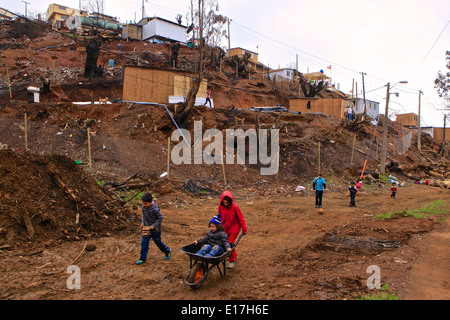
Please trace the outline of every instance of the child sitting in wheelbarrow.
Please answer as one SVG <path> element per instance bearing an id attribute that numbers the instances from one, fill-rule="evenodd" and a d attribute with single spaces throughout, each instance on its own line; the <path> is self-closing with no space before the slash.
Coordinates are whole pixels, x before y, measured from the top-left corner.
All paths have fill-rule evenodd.
<path id="1" fill-rule="evenodd" d="M 227 236 L 221 223 L 221 216 L 217 215 L 210 220 L 209 225 L 210 230 L 205 237 L 193 242 L 195 245 L 200 244 L 204 246 L 195 254 L 207 257 L 214 257 L 222 255 L 225 251 L 230 251 L 232 250 L 228 240 L 228 236 Z"/>

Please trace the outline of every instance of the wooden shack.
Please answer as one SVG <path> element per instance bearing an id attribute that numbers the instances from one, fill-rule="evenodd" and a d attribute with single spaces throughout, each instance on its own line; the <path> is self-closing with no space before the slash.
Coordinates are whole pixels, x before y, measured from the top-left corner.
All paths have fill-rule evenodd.
<path id="1" fill-rule="evenodd" d="M 341 98 L 307 98 L 299 97 L 297 98 L 289 98 L 289 110 L 294 112 L 309 113 L 321 113 L 326 114 L 332 116 L 336 118 L 345 118 L 345 110 L 348 105 L 348 100 Z"/>
<path id="2" fill-rule="evenodd" d="M 441 142 L 444 140 L 444 128 L 442 127 L 434 127 L 433 131 L 433 137 L 436 141 Z M 445 128 L 445 140 L 448 141 L 450 140 L 450 128 Z"/>
<path id="3" fill-rule="evenodd" d="M 168 104 L 170 97 L 186 97 L 188 91 L 194 76 L 193 74 L 180 71 L 155 69 L 147 67 L 127 66 L 124 71 L 123 98 L 124 101 L 135 101 Z M 207 92 L 207 80 L 203 80 L 196 97 L 205 97 Z"/>
<path id="4" fill-rule="evenodd" d="M 403 114 L 398 114 L 396 117 L 396 122 L 401 125 L 403 126 L 410 127 L 417 127 L 419 124 L 419 119 L 417 114 L 413 113 L 407 113 Z"/>
<path id="5" fill-rule="evenodd" d="M 142 26 L 137 24 L 128 24 L 123 26 L 122 34 L 122 38 L 127 39 L 142 40 Z"/>

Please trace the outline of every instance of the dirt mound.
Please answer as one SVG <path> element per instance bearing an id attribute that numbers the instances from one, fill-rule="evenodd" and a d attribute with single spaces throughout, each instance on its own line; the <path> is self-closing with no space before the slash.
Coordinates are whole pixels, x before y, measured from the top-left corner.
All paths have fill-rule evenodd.
<path id="1" fill-rule="evenodd" d="M 116 200 L 107 190 L 100 187 L 94 179 L 82 169 L 70 158 L 60 155 L 45 155 L 21 154 L 10 151 L 0 151 L 0 204 L 1 208 L 0 221 L 0 246 L 13 246 L 18 241 L 23 242 L 33 238 L 33 246 L 37 243 L 47 243 L 63 239 L 75 239 L 106 235 L 115 231 L 127 229 L 132 219 L 132 214 L 121 199 Z"/>
<path id="2" fill-rule="evenodd" d="M 352 299 L 372 293 L 367 287 L 368 267 L 377 267 L 383 270 L 383 279 L 398 279 L 409 269 L 408 263 L 412 261 L 411 252 L 407 249 L 411 240 L 417 235 L 425 234 L 434 230 L 435 224 L 432 220 L 407 217 L 390 220 L 375 220 L 365 217 L 360 217 L 358 221 L 338 226 L 318 237 L 299 250 L 295 250 L 287 255 L 280 255 L 277 260 L 283 264 L 288 276 L 301 282 L 305 283 L 305 291 L 309 292 L 310 296 L 320 300 L 337 299 Z"/>

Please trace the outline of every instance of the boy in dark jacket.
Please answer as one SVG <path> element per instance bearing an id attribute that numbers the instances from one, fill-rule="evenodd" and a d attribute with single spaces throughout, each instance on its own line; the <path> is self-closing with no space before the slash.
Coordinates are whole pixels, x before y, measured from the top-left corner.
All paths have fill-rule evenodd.
<path id="1" fill-rule="evenodd" d="M 221 219 L 220 215 L 214 217 L 210 220 L 209 225 L 210 230 L 205 237 L 194 242 L 194 244 L 203 244 L 203 247 L 195 254 L 201 255 L 207 257 L 212 257 L 219 256 L 223 254 L 225 250 L 231 251 L 231 247 L 229 243 L 228 238 L 221 223 Z"/>
<path id="2" fill-rule="evenodd" d="M 352 207 L 356 206 L 355 202 L 355 198 L 358 191 L 355 186 L 355 183 L 353 182 L 351 182 L 351 184 L 349 188 L 347 193 L 350 197 L 350 206 Z"/>
<path id="3" fill-rule="evenodd" d="M 141 264 L 146 261 L 149 248 L 149 243 L 151 237 L 155 243 L 160 250 L 165 253 L 165 260 L 169 259 L 171 254 L 171 250 L 162 242 L 161 237 L 161 224 L 163 217 L 158 206 L 153 200 L 151 193 L 145 193 L 142 197 L 142 209 L 143 215 L 141 224 L 140 228 L 145 230 L 149 230 L 149 234 L 144 232 L 141 243 L 141 248 L 140 257 L 136 264 Z"/>

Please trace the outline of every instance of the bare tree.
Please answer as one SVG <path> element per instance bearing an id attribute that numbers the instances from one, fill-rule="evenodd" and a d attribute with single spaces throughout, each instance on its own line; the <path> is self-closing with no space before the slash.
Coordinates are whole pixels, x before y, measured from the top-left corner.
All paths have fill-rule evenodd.
<path id="1" fill-rule="evenodd" d="M 182 107 L 177 109 L 177 113 L 174 117 L 180 125 L 185 124 L 188 116 L 195 103 L 196 97 L 201 84 L 202 80 L 205 75 L 205 66 L 206 58 L 205 50 L 207 46 L 212 47 L 217 46 L 225 33 L 224 28 L 225 23 L 228 21 L 226 17 L 217 14 L 219 7 L 218 0 L 190 0 L 190 11 L 188 14 L 188 24 L 194 25 L 194 38 L 196 38 L 198 43 L 198 52 L 199 56 L 197 68 L 194 77 L 191 82 L 190 88 L 187 95 L 186 100 Z"/>
<path id="2" fill-rule="evenodd" d="M 319 93 L 325 88 L 325 84 L 324 81 L 320 81 L 312 83 L 313 82 L 308 82 L 306 78 L 302 76 L 300 78 L 300 85 L 304 94 L 305 97 L 313 97 L 317 95 Z"/>
<path id="3" fill-rule="evenodd" d="M 83 9 L 88 13 L 89 17 L 87 22 L 91 29 L 92 35 L 96 35 L 101 32 L 104 28 L 105 20 L 103 16 L 104 10 L 104 0 L 89 0 L 84 3 Z"/>
<path id="4" fill-rule="evenodd" d="M 85 70 L 84 75 L 88 78 L 94 78 L 102 75 L 103 71 L 101 67 L 97 66 L 97 62 L 99 57 L 100 50 L 102 43 L 100 39 L 98 38 L 99 30 L 104 28 L 101 26 L 104 25 L 103 11 L 104 5 L 104 0 L 88 0 L 84 5 L 84 9 L 88 12 L 90 16 L 89 20 L 92 33 L 95 37 L 87 41 L 86 49 L 86 53 Z"/>
<path id="5" fill-rule="evenodd" d="M 438 94 L 443 100 L 447 108 L 450 108 L 450 51 L 446 51 L 446 62 L 447 60 L 446 68 L 448 69 L 447 73 L 439 71 L 434 83 L 435 83 L 435 87 L 437 90 Z"/>

